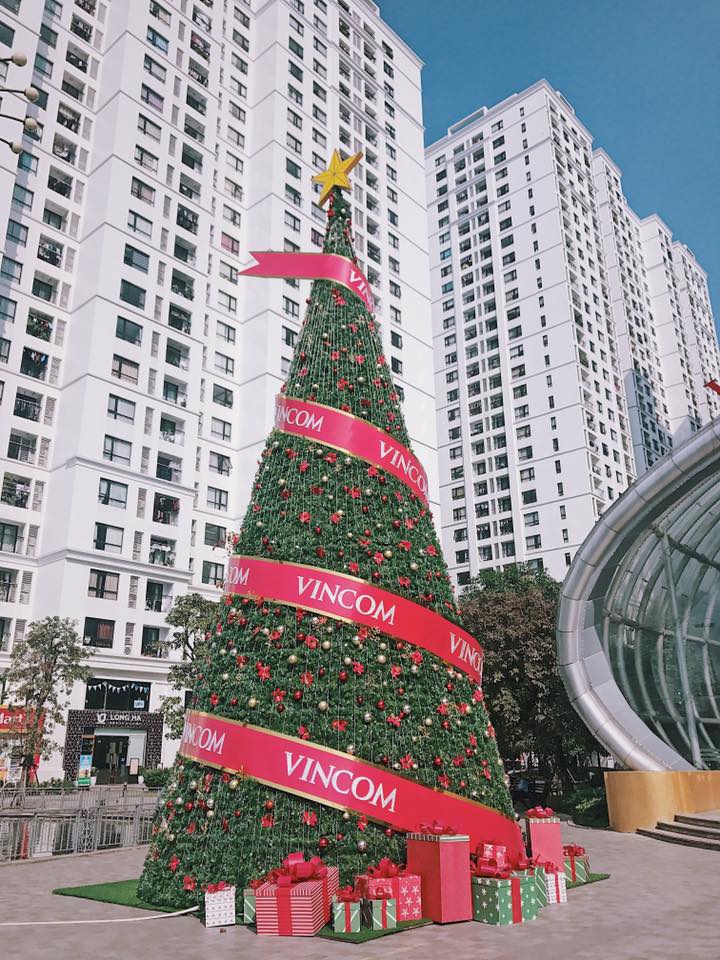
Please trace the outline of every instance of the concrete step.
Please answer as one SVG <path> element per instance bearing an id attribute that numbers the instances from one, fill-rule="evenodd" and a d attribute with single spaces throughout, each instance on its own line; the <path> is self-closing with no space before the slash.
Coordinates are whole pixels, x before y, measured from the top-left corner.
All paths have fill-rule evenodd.
<path id="1" fill-rule="evenodd" d="M 638 828 L 636 832 L 641 835 L 666 842 L 702 849 L 712 850 L 720 852 L 720 840 L 716 840 L 695 836 L 673 832 L 664 829 L 648 828 Z"/>
<path id="2" fill-rule="evenodd" d="M 713 827 L 700 825 L 693 823 L 659 821 L 656 825 L 656 829 L 663 830 L 693 836 L 720 841 L 720 825 Z"/>
<path id="3" fill-rule="evenodd" d="M 720 831 L 720 816 L 713 816 L 701 813 L 702 814 L 676 814 L 674 820 L 678 823 L 713 828 Z"/>

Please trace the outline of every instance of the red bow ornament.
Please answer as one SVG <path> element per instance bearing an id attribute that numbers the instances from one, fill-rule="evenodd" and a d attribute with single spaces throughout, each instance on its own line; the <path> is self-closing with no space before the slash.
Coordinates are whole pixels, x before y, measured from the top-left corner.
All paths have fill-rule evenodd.
<path id="1" fill-rule="evenodd" d="M 548 807 L 537 806 L 527 810 L 525 815 L 527 818 L 538 819 L 546 819 L 554 816 L 554 812 L 552 808 Z"/>

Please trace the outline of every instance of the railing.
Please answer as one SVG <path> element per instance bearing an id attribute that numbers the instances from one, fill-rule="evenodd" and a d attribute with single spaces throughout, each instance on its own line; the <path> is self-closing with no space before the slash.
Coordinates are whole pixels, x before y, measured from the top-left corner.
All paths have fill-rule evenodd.
<path id="1" fill-rule="evenodd" d="M 78 809 L 66 812 L 29 813 L 21 811 L 0 817 L 0 862 L 45 859 L 64 854 L 83 853 L 145 844 L 150 842 L 157 797 L 153 797 L 153 805 L 139 804 L 129 807 Z"/>

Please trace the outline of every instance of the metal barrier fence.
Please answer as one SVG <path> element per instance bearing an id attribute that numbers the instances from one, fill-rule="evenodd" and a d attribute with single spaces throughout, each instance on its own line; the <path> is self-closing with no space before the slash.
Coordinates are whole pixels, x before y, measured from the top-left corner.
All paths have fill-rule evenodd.
<path id="1" fill-rule="evenodd" d="M 149 843 L 158 798 L 154 795 L 152 805 L 138 804 L 133 807 L 96 807 L 64 812 L 31 812 L 24 810 L 0 816 L 0 862 L 48 858 L 64 854 L 84 853 Z"/>
<path id="2" fill-rule="evenodd" d="M 158 791 L 148 791 L 144 786 L 128 785 L 119 786 L 102 786 L 83 789 L 70 790 L 50 787 L 35 787 L 20 789 L 5 787 L 0 790 L 0 810 L 22 810 L 71 811 L 114 806 L 157 806 Z"/>

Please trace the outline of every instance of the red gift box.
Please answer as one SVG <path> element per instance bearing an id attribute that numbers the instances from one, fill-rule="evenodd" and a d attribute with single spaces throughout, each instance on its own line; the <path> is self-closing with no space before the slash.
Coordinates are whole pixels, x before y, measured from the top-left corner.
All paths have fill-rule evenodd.
<path id="1" fill-rule="evenodd" d="M 339 888 L 339 871 L 337 866 L 327 867 L 318 856 L 306 862 L 301 851 L 287 856 L 280 868 L 270 871 L 266 881 L 256 888 L 256 921 L 257 933 L 261 935 L 312 936 L 329 921 L 332 897 Z"/>
<path id="2" fill-rule="evenodd" d="M 397 921 L 420 919 L 422 915 L 421 880 L 419 876 L 393 862 L 388 858 L 383 858 L 377 865 L 369 867 L 366 873 L 355 876 L 355 885 L 365 899 L 375 899 L 388 896 L 397 900 Z"/>
<path id="3" fill-rule="evenodd" d="M 495 860 L 498 866 L 502 867 L 506 865 L 507 861 L 507 847 L 500 845 L 484 843 L 477 848 L 477 857 L 484 860 L 491 859 Z"/>
<path id="4" fill-rule="evenodd" d="M 471 886 L 469 880 L 470 855 L 469 836 L 446 833 L 409 833 L 407 841 L 407 870 L 420 876 L 422 885 L 422 915 L 437 923 L 446 923 L 472 920 L 473 916 Z"/>
<path id="5" fill-rule="evenodd" d="M 552 863 L 558 869 L 564 870 L 564 859 L 560 820 L 554 816 L 551 808 L 537 807 L 526 811 L 527 839 L 531 857 Z"/>

